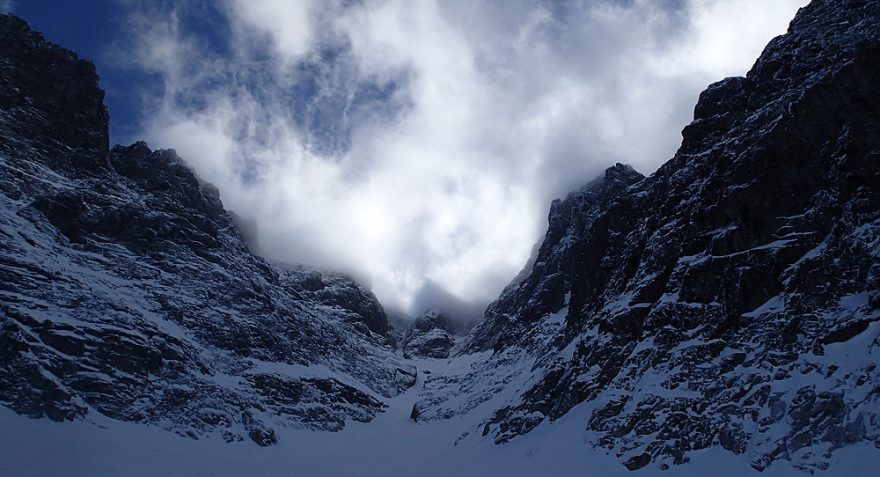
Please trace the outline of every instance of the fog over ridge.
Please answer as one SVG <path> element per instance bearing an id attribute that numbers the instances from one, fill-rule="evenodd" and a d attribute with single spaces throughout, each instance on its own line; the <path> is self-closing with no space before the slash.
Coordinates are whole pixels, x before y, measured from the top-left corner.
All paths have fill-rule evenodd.
<path id="1" fill-rule="evenodd" d="M 443 292 L 420 293 L 424 288 L 441 289 L 466 302 L 487 303 L 518 273 L 545 229 L 549 201 L 579 187 L 616 162 L 628 163 L 647 175 L 673 155 L 700 91 L 722 77 L 745 74 L 768 40 L 784 31 L 803 0 L 559 1 L 331 1 L 229 0 L 216 4 L 194 0 L 175 4 L 130 2 L 129 38 L 115 47 L 119 60 L 157 80 L 157 88 L 140 91 L 145 107 L 140 134 L 152 147 L 173 148 L 206 180 L 218 186 L 226 207 L 255 224 L 260 250 L 270 259 L 350 272 L 367 279 L 383 304 L 416 312 L 433 305 L 418 297 L 444 296 Z"/>

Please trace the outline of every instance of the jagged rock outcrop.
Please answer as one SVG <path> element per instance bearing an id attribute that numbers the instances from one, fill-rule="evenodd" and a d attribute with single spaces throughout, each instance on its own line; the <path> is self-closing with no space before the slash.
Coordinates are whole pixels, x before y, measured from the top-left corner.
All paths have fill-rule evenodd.
<path id="1" fill-rule="evenodd" d="M 642 180 L 644 176 L 628 165 L 618 164 L 606 170 L 604 175 L 562 200 L 556 200 L 552 203 L 548 219 L 548 230 L 535 258 L 529 273 L 506 288 L 501 297 L 490 305 L 486 313 L 487 319 L 468 336 L 464 348 L 467 353 L 489 349 L 501 349 L 514 343 L 540 319 L 563 308 L 567 302 L 577 273 L 581 273 L 579 260 L 592 244 L 582 239 L 595 224 L 595 219 L 605 210 L 630 186 Z M 511 310 L 516 310 L 516 320 L 509 320 Z"/>
<path id="2" fill-rule="evenodd" d="M 746 77 L 729 78 L 711 86 L 701 95 L 677 155 L 646 179 L 624 166 L 611 167 L 602 179 L 553 206 L 547 235 L 530 275 L 509 289 L 487 310 L 486 319 L 467 339 L 462 352 L 486 354 L 462 375 L 431 377 L 414 412 L 421 420 L 443 418 L 479 409 L 491 409 L 480 432 L 500 443 L 526 433 L 544 421 L 558 419 L 580 404 L 590 411 L 584 425 L 591 445 L 616 454 L 629 469 L 685 463 L 693 451 L 718 446 L 745 457 L 760 471 L 782 458 L 809 472 L 826 469 L 836 449 L 858 443 L 880 447 L 880 303 L 877 288 L 880 272 L 880 2 L 859 0 L 816 0 L 799 12 L 787 34 L 772 40 Z"/>
<path id="3" fill-rule="evenodd" d="M 400 393 L 415 383 L 415 369 L 398 359 L 387 337 L 388 321 L 374 297 L 349 279 L 317 277 L 329 289 L 323 293 L 296 276 L 309 272 L 280 271 L 251 253 L 224 208 L 216 188 L 199 180 L 173 151 L 152 151 L 143 143 L 108 150 L 108 116 L 93 65 L 69 51 L 47 42 L 15 16 L 0 15 L 0 328 L 0 404 L 22 414 L 56 420 L 87 419 L 95 412 L 118 419 L 156 425 L 190 437 L 209 435 L 235 441 L 248 436 L 262 446 L 274 443 L 276 426 L 302 426 L 323 430 L 340 430 L 348 419 L 369 421 L 386 406 L 382 400 Z"/>
<path id="4" fill-rule="evenodd" d="M 334 308 L 338 314 L 341 310 L 348 312 L 345 316 L 351 323 L 360 323 L 367 329 L 360 329 L 364 334 L 369 335 L 373 333 L 383 337 L 393 344 L 394 340 L 388 318 L 384 310 L 373 293 L 360 285 L 350 277 L 324 272 L 305 270 L 300 267 L 279 267 L 281 281 L 299 293 L 317 303 Z"/>
<path id="5" fill-rule="evenodd" d="M 4 15 L 2 21 L 3 42 L 0 46 L 0 110 L 3 132 L 0 138 L 0 152 L 20 155 L 29 150 L 40 150 L 40 155 L 33 154 L 30 160 L 74 176 L 81 171 L 108 168 L 105 154 L 109 145 L 108 127 L 109 115 L 103 103 L 104 93 L 98 86 L 98 78 L 93 63 L 86 61 L 80 61 L 75 53 L 49 43 L 38 33 L 31 31 L 27 24 L 10 15 Z"/>
<path id="6" fill-rule="evenodd" d="M 817 0 L 799 13 L 787 34 L 772 41 L 746 77 L 721 80 L 702 93 L 677 155 L 648 178 L 621 164 L 551 208 L 548 232 L 529 271 L 509 286 L 458 348 L 451 347 L 452 331 L 438 315 L 417 322 L 402 344 L 408 356 L 457 355 L 450 369 L 431 367 L 410 417 L 418 423 L 470 414 L 483 417 L 478 428 L 464 430 L 458 446 L 481 436 L 501 444 L 579 409 L 588 444 L 616 455 L 630 469 L 686 463 L 697 450 L 716 446 L 741 455 L 760 471 L 783 459 L 806 471 L 823 471 L 840 448 L 853 445 L 880 447 L 880 82 L 880 3 L 866 0 Z M 392 397 L 416 383 L 415 369 L 397 355 L 387 317 L 374 296 L 347 277 L 270 264 L 251 253 L 215 188 L 200 180 L 173 151 L 152 151 L 143 143 L 108 150 L 107 115 L 93 65 L 44 40 L 14 16 L 0 16 L 0 404 L 21 414 L 58 420 L 89 419 L 94 413 L 161 427 L 183 435 L 274 444 L 278 425 L 337 431 L 349 420 L 370 421 Z"/>
<path id="7" fill-rule="evenodd" d="M 408 328 L 402 340 L 401 345 L 404 357 L 409 358 L 419 357 L 426 358 L 447 358 L 456 343 L 455 335 L 457 331 L 454 321 L 447 314 L 436 311 L 428 311 L 416 319 Z"/>

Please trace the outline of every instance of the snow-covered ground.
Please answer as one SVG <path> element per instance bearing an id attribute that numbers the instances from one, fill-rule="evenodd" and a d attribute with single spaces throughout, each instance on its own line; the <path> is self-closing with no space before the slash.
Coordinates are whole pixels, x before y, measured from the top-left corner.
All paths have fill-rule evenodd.
<path id="1" fill-rule="evenodd" d="M 199 475 L 222 476 L 260 475 L 321 476 L 506 476 L 535 475 L 544 477 L 580 475 L 615 476 L 633 475 L 615 458 L 593 449 L 585 442 L 584 424 L 590 409 L 583 404 L 556 422 L 542 424 L 532 432 L 503 445 L 496 445 L 473 432 L 478 424 L 471 415 L 444 420 L 415 423 L 409 417 L 428 370 L 431 374 L 452 372 L 469 365 L 472 356 L 447 360 L 414 360 L 419 369 L 419 381 L 412 389 L 388 401 L 389 408 L 370 423 L 349 422 L 342 432 L 321 432 L 302 429 L 278 429 L 279 443 L 264 449 L 249 441 L 226 443 L 218 439 L 192 440 L 154 427 L 112 420 L 91 414 L 92 423 L 83 421 L 60 423 L 23 417 L 0 407 L 0 476 L 185 476 Z M 757 475 L 744 457 L 716 448 L 694 454 L 691 464 L 671 468 L 664 476 L 697 475 L 730 476 Z M 880 466 L 880 452 L 873 448 L 854 446 L 837 452 L 834 456 L 838 463 L 828 470 L 835 474 L 852 476 L 873 475 Z M 804 475 L 783 462 L 779 462 L 760 475 Z M 649 466 L 634 474 L 650 475 L 658 472 L 658 468 Z M 463 430 L 471 429 L 471 435 L 455 445 Z"/>

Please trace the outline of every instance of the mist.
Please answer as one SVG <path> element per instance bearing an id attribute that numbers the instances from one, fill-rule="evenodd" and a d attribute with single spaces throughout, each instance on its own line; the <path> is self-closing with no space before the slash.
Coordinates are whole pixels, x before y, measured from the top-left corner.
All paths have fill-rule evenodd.
<path id="1" fill-rule="evenodd" d="M 621 161 L 648 175 L 673 155 L 702 88 L 729 75 L 744 75 L 769 39 L 784 32 L 802 0 L 724 0 L 549 2 L 316 1 L 230 0 L 219 3 L 192 1 L 173 6 L 151 2 L 129 3 L 128 38 L 114 47 L 118 62 L 151 78 L 152 86 L 135 91 L 144 107 L 136 138 L 118 138 L 123 142 L 144 138 L 153 148 L 173 148 L 207 181 L 219 187 L 224 204 L 250 224 L 255 248 L 271 260 L 349 272 L 365 278 L 383 304 L 413 313 L 448 302 L 482 306 L 498 295 L 529 259 L 530 250 L 544 233 L 549 202 L 586 183 L 610 165 Z"/>

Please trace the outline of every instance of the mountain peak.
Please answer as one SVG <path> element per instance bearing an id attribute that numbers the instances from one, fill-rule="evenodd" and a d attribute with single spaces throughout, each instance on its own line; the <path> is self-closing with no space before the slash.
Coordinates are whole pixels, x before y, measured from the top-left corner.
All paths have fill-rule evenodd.
<path id="1" fill-rule="evenodd" d="M 94 65 L 47 41 L 18 18 L 0 15 L 0 215 L 0 328 L 3 345 L 0 354 L 0 403 L 18 413 L 36 418 L 98 422 L 105 418 L 156 426 L 190 438 L 212 437 L 230 442 L 248 439 L 263 447 L 278 442 L 277 428 L 288 426 L 338 432 L 352 420 L 368 423 L 387 406 L 382 401 L 403 392 L 415 382 L 415 369 L 396 356 L 389 341 L 387 319 L 374 296 L 350 280 L 324 277 L 327 289 L 309 294 L 284 270 L 251 253 L 223 205 L 217 188 L 200 180 L 173 150 L 152 150 L 143 142 L 107 150 L 107 114 Z"/>
<path id="2" fill-rule="evenodd" d="M 759 471 L 782 459 L 807 472 L 826 468 L 835 449 L 864 443 L 869 446 L 880 437 L 877 414 L 880 394 L 862 400 L 864 391 L 880 385 L 876 377 L 878 308 L 873 287 L 879 275 L 880 192 L 880 2 L 854 1 L 815 1 L 799 12 L 788 33 L 771 41 L 746 78 L 729 78 L 710 86 L 700 97 L 693 122 L 684 129 L 682 146 L 673 158 L 647 179 L 623 165 L 611 166 L 602 177 L 552 205 L 547 235 L 529 274 L 510 287 L 487 310 L 486 318 L 465 341 L 463 352 L 494 351 L 480 370 L 455 379 L 464 383 L 522 378 L 508 363 L 534 359 L 528 385 L 521 384 L 485 423 L 482 433 L 500 444 L 528 433 L 543 422 L 559 419 L 582 402 L 592 409 L 585 424 L 594 446 L 614 454 L 631 470 L 654 464 L 659 470 L 690 461 L 690 453 L 716 445 L 745 457 Z M 430 393 L 414 412 L 422 418 L 455 414 L 465 399 L 454 390 Z M 468 395 L 473 403 L 489 398 L 476 390 Z"/>
<path id="3" fill-rule="evenodd" d="M 816 0 L 796 16 L 787 34 L 772 40 L 747 76 L 715 82 L 701 96 L 675 156 L 647 178 L 623 163 L 607 168 L 600 177 L 550 205 L 547 232 L 525 271 L 486 310 L 484 320 L 459 341 L 460 321 L 475 309 L 429 283 L 416 304 L 429 310 L 412 324 L 398 346 L 384 309 L 371 292 L 346 276 L 269 263 L 250 252 L 215 187 L 203 182 L 173 150 L 152 150 L 143 142 L 107 150 L 107 113 L 93 65 L 46 41 L 15 16 L 0 18 L 0 404 L 23 416 L 98 424 L 87 435 L 98 435 L 122 421 L 162 428 L 186 438 L 273 445 L 301 431 L 342 431 L 353 422 L 373 423 L 335 441 L 315 439 L 317 448 L 330 441 L 373 463 L 379 458 L 352 446 L 363 435 L 388 449 L 387 437 L 406 439 L 438 430 L 451 441 L 413 439 L 481 454 L 486 440 L 500 444 L 516 439 L 541 439 L 505 450 L 558 458 L 557 436 L 583 446 L 584 453 L 613 455 L 627 469 L 665 470 L 701 457 L 716 465 L 721 451 L 760 471 L 785 463 L 806 473 L 830 470 L 843 454 L 855 455 L 880 443 L 880 136 L 880 1 Z M 251 467 L 253 453 L 233 444 L 232 449 Z M 315 450 L 292 438 L 299 453 Z M 384 424 L 406 430 L 391 437 Z M 29 422 L 20 429 L 47 429 Z M 11 423 L 27 421 L 6 412 Z"/>
<path id="4" fill-rule="evenodd" d="M 80 59 L 75 53 L 45 40 L 40 33 L 32 31 L 24 20 L 10 14 L 0 14 L 0 56 L 6 60 L 0 67 L 0 75 L 5 79 L 0 85 L 0 106 L 4 114 L 0 117 L 0 125 L 6 133 L 0 136 L 0 151 L 13 155 L 18 154 L 24 148 L 37 143 L 50 148 L 50 153 L 43 157 L 54 166 L 66 169 L 87 168 L 107 169 L 105 157 L 109 147 L 109 113 L 103 102 L 104 93 L 98 86 L 99 79 L 93 62 Z"/>

